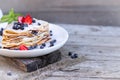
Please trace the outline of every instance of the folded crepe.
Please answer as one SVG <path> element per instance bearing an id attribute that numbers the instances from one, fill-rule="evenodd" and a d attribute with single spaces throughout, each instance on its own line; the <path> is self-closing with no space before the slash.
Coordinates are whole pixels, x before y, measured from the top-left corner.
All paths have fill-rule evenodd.
<path id="1" fill-rule="evenodd" d="M 44 43 L 50 39 L 49 30 L 49 23 L 45 21 L 35 19 L 36 21 L 36 22 L 29 25 L 25 26 L 26 24 L 21 24 L 23 26 L 20 26 L 25 28 L 23 29 L 24 28 L 20 29 L 16 29 L 12 28 L 16 25 L 14 24 L 18 24 L 20 23 L 14 22 L 13 22 L 7 26 L 3 32 L 2 41 L 2 48 L 12 49 L 19 48 L 19 46 L 23 44 L 27 47 L 33 46 L 35 45 L 39 45 L 43 43 Z"/>

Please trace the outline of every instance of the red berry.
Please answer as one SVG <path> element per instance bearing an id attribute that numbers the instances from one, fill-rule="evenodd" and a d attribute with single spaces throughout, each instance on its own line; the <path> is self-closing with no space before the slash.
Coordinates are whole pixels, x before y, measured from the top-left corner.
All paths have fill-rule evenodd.
<path id="1" fill-rule="evenodd" d="M 28 50 L 28 48 L 24 45 L 20 45 L 19 49 L 22 50 Z"/>
<path id="2" fill-rule="evenodd" d="M 23 19 L 24 17 L 23 16 L 19 16 L 18 18 L 18 22 L 23 23 Z"/>
<path id="3" fill-rule="evenodd" d="M 27 15 L 26 16 L 24 20 L 24 23 L 31 24 L 32 22 L 32 18 L 29 14 Z"/>

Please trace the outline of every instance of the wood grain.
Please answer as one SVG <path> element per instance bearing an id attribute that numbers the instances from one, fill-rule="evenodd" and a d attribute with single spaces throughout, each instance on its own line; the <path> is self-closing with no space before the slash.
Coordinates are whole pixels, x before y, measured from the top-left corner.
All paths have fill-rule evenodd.
<path id="1" fill-rule="evenodd" d="M 38 57 L 32 58 L 11 58 L 5 57 L 5 58 L 9 63 L 13 64 L 18 68 L 19 68 L 24 71 L 29 72 L 35 71 L 36 70 L 40 68 L 42 68 L 50 64 L 52 64 L 60 60 L 61 60 L 61 53 L 58 49 L 57 51 L 55 51 L 49 54 Z"/>
<path id="2" fill-rule="evenodd" d="M 0 58 L 0 64 L 4 64 L 2 65 L 0 65 L 0 74 L 1 75 L 6 79 L 8 79 L 8 75 L 7 77 L 5 76 L 6 70 L 7 70 L 11 69 L 12 71 L 13 76 L 17 75 L 17 78 L 15 77 L 11 78 L 11 80 L 17 79 L 19 80 L 120 80 L 120 44 L 120 27 L 104 26 L 97 26 L 79 25 L 61 24 L 57 24 L 64 28 L 68 31 L 70 37 L 69 38 L 67 42 L 60 50 L 62 54 L 62 60 L 56 63 L 50 65 L 46 67 L 40 69 L 31 73 L 18 72 L 20 71 L 14 68 L 16 67 L 6 64 L 8 66 L 4 66 L 7 61 L 3 60 L 4 59 Z M 78 54 L 79 57 L 75 59 L 71 59 L 69 55 L 68 57 L 68 52 L 71 51 Z M 5 73 L 1 73 L 3 70 L 4 72 Z"/>

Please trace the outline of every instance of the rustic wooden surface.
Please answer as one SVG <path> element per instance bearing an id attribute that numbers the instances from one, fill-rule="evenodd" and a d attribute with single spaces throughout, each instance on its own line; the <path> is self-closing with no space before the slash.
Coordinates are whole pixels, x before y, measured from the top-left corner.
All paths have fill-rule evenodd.
<path id="1" fill-rule="evenodd" d="M 69 33 L 70 36 L 68 42 L 60 49 L 62 53 L 62 60 L 56 63 L 50 65 L 44 68 L 43 68 L 31 73 L 26 73 L 16 68 L 11 64 L 7 62 L 4 58 L 0 57 L 0 79 L 5 80 L 14 80 L 120 80 L 120 27 L 102 26 L 96 26 L 74 25 L 62 24 L 58 24 L 65 28 Z M 69 51 L 72 51 L 79 54 L 79 58 L 75 59 L 72 59 L 67 55 Z"/>
<path id="2" fill-rule="evenodd" d="M 52 52 L 49 54 L 37 57 L 29 58 L 13 58 L 5 57 L 6 60 L 10 63 L 14 65 L 24 71 L 29 72 L 35 71 L 46 66 L 50 64 L 52 64 L 56 62 L 61 60 L 61 53 L 58 49 L 57 51 Z"/>

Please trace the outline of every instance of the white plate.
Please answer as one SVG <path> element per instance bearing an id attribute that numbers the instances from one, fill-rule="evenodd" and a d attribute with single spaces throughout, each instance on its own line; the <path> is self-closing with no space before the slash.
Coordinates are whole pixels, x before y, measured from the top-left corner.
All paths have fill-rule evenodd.
<path id="1" fill-rule="evenodd" d="M 50 24 L 49 27 L 50 25 L 50 30 L 52 30 L 53 34 L 52 39 L 56 39 L 57 40 L 56 44 L 52 47 L 47 47 L 43 49 L 38 48 L 30 50 L 25 51 L 15 50 L 4 49 L 0 49 L 0 55 L 4 56 L 13 57 L 33 57 L 40 56 L 51 53 L 52 52 L 59 49 L 60 48 L 65 44 L 68 39 L 68 32 L 63 28 L 59 26 L 54 24 Z"/>

